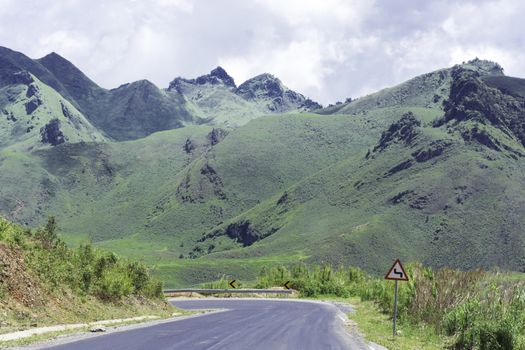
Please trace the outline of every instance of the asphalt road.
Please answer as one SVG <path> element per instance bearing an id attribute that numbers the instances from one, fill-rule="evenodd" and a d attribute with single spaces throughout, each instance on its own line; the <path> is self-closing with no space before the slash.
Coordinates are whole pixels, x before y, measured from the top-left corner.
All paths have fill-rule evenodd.
<path id="1" fill-rule="evenodd" d="M 220 349 L 237 350 L 268 350 L 293 349 L 310 350 L 349 349 L 353 350 L 370 349 L 359 337 L 351 337 L 345 331 L 341 313 L 333 304 L 296 301 L 257 299 L 195 299 L 171 301 L 177 307 L 185 309 L 226 309 L 224 311 L 122 332 L 113 333 L 48 348 L 59 350 L 71 349 L 78 350 L 151 350 L 155 349 L 164 350 L 172 349 L 189 350 L 216 350 Z"/>

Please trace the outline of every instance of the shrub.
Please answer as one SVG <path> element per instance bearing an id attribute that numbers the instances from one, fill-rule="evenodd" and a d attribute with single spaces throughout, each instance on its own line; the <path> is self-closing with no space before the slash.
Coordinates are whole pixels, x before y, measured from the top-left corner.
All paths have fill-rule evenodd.
<path id="1" fill-rule="evenodd" d="M 133 288 L 135 294 L 140 294 L 144 290 L 147 285 L 149 281 L 149 277 L 148 272 L 145 266 L 141 264 L 136 262 L 131 262 L 133 263 L 128 263 L 127 268 L 127 272 L 131 279 Z"/>
<path id="2" fill-rule="evenodd" d="M 133 290 L 133 284 L 131 279 L 126 273 L 122 273 L 119 269 L 109 269 L 104 271 L 102 277 L 98 280 L 95 293 L 100 299 L 108 301 L 118 301 L 123 297 L 131 294 Z"/>
<path id="3" fill-rule="evenodd" d="M 16 247 L 23 255 L 26 265 L 38 279 L 49 291 L 62 293 L 69 289 L 82 297 L 92 295 L 101 299 L 114 302 L 126 296 L 133 294 L 157 298 L 162 296 L 162 283 L 152 279 L 146 267 L 140 263 L 124 262 L 114 254 L 94 248 L 91 243 L 82 244 L 76 249 L 69 249 L 56 233 L 57 224 L 52 216 L 44 227 L 36 231 L 35 235 L 0 218 L 0 240 Z"/>

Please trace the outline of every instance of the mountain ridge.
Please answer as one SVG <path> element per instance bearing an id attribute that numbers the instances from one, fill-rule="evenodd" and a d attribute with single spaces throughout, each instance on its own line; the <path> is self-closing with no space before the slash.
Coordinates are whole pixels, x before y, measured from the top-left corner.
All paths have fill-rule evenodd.
<path id="1" fill-rule="evenodd" d="M 223 68 L 217 67 L 208 74 L 193 79 L 175 78 L 167 89 L 160 89 L 154 84 L 146 80 L 123 84 L 116 88 L 108 90 L 100 87 L 69 61 L 55 52 L 49 54 L 39 59 L 33 60 L 18 52 L 5 48 L 0 49 L 0 59 L 4 68 L 0 71 L 0 79 L 4 84 L 8 84 L 14 73 L 22 70 L 30 72 L 55 90 L 71 103 L 108 137 L 117 140 L 137 139 L 158 131 L 182 127 L 188 124 L 200 124 L 205 123 L 235 127 L 242 125 L 252 119 L 268 114 L 306 110 L 319 107 L 312 101 L 297 93 L 283 87 L 280 96 L 272 96 L 272 100 L 260 99 L 245 99 L 235 94 L 236 85 L 234 81 Z M 185 84 L 186 90 L 175 85 Z M 203 100 L 194 97 L 206 95 Z M 220 87 L 225 87 L 224 91 L 220 91 Z"/>

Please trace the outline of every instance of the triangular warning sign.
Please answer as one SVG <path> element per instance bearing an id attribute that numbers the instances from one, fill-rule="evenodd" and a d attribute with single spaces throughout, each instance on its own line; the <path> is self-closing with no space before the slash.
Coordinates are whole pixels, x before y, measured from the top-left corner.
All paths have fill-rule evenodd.
<path id="1" fill-rule="evenodd" d="M 385 279 L 389 280 L 393 280 L 408 281 L 408 276 L 405 271 L 399 259 L 397 259 L 394 263 L 393 265 L 385 276 Z"/>

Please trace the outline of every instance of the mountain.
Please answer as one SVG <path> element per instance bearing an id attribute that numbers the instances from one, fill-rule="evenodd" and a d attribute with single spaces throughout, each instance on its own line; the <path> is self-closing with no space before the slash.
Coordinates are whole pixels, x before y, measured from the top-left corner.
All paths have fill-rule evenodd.
<path id="1" fill-rule="evenodd" d="M 194 113 L 203 119 L 214 125 L 220 125 L 235 127 L 243 125 L 249 121 L 263 115 L 292 112 L 309 111 L 321 108 L 319 104 L 288 88 L 277 78 L 269 74 L 262 74 L 246 81 L 238 87 L 233 80 L 222 67 L 218 67 L 208 74 L 194 79 L 175 78 L 170 84 L 168 91 L 175 91 L 181 94 Z"/>
<path id="2" fill-rule="evenodd" d="M 221 68 L 214 69 L 210 74 L 193 79 L 176 78 L 167 89 L 160 89 L 151 82 L 144 80 L 122 85 L 115 89 L 108 90 L 100 87 L 70 62 L 56 53 L 52 53 L 35 61 L 22 54 L 0 46 L 0 86 L 10 85 L 14 74 L 26 71 L 54 90 L 85 116 L 87 120 L 108 138 L 118 141 L 139 139 L 158 131 L 174 129 L 193 124 L 210 124 L 234 127 L 242 125 L 253 119 L 266 114 L 307 110 L 321 106 L 286 88 L 279 82 L 280 94 L 264 99 L 249 99 L 235 93 L 235 84 L 232 78 Z"/>
<path id="3" fill-rule="evenodd" d="M 418 76 L 394 87 L 384 89 L 378 92 L 356 99 L 349 102 L 329 107 L 319 111 L 320 114 L 348 114 L 365 113 L 370 110 L 373 109 L 406 105 L 428 108 L 434 108 L 441 109 L 444 100 L 448 98 L 452 81 L 452 73 L 454 67 L 443 69 Z M 493 62 L 476 59 L 461 65 L 464 69 L 472 70 L 478 73 L 482 76 L 499 77 L 503 76 L 503 68 L 498 64 Z"/>
<path id="4" fill-rule="evenodd" d="M 2 120 L 0 124 L 0 148 L 14 145 L 32 147 L 40 145 L 56 145 L 66 142 L 104 142 L 105 138 L 76 108 L 54 90 L 24 70 L 13 74 L 10 79 L 11 83 L 0 88 L 0 113 Z"/>
<path id="5" fill-rule="evenodd" d="M 250 279 L 261 266 L 302 262 L 322 262 L 352 264 L 380 274 L 395 256 L 406 261 L 421 261 L 430 266 L 468 268 L 497 266 L 510 270 L 525 271 L 524 239 L 519 226 L 525 212 L 524 192 L 525 118 L 525 79 L 506 77 L 498 63 L 476 60 L 422 75 L 399 85 L 344 104 L 323 108 L 283 86 L 278 79 L 266 73 L 239 85 L 220 67 L 196 79 L 176 78 L 165 91 L 144 80 L 102 92 L 67 64 L 40 64 L 48 83 L 41 81 L 42 89 L 55 90 L 55 96 L 71 96 L 67 108 L 107 133 L 113 129 L 113 135 L 100 140 L 82 139 L 52 147 L 41 141 L 55 129 L 33 135 L 39 147 L 19 147 L 23 139 L 0 151 L 0 211 L 11 220 L 33 226 L 55 214 L 69 243 L 92 239 L 96 244 L 155 265 L 160 276 L 172 286 L 216 279 L 225 274 Z M 155 119 L 177 96 L 183 102 L 177 103 L 192 119 L 178 119 L 182 125 L 162 124 L 170 130 L 155 132 Z M 94 121 L 85 106 L 100 93 L 111 101 L 112 116 Z M 22 96 L 29 90 L 18 68 L 2 75 L 6 90 L 20 86 Z M 18 96 L 17 109 L 30 101 Z M 51 83 L 64 89 L 65 94 L 58 94 Z M 142 129 L 135 125 L 135 118 L 146 124 Z M 36 71 L 27 60 L 24 66 Z"/>
<path id="6" fill-rule="evenodd" d="M 524 239 L 520 225 L 525 208 L 524 146 L 525 100 L 522 95 L 523 81 L 482 72 L 463 64 L 448 71 L 451 81 L 442 116 L 431 118 L 416 107 L 407 108 L 382 134 L 378 141 L 364 153 L 345 159 L 295 184 L 279 195 L 270 198 L 243 214 L 211 230 L 203 238 L 201 252 L 210 244 L 218 247 L 220 241 L 233 239 L 248 247 L 242 250 L 227 251 L 215 254 L 216 258 L 268 255 L 277 255 L 287 252 L 301 253 L 316 261 L 354 264 L 379 273 L 395 257 L 439 267 L 450 266 L 466 269 L 497 266 L 507 269 L 525 271 Z"/>

